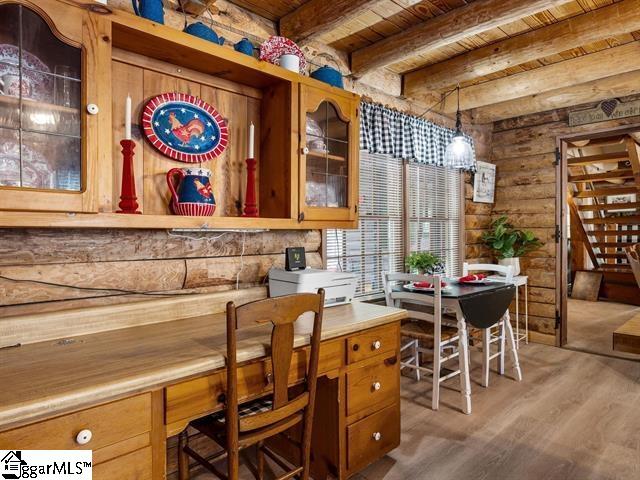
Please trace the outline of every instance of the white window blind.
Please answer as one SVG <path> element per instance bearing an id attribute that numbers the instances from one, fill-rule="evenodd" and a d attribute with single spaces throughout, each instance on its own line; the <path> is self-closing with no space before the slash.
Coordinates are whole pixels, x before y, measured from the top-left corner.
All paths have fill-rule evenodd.
<path id="1" fill-rule="evenodd" d="M 327 269 L 335 271 L 348 271 L 358 274 L 357 296 L 367 296 L 380 294 L 383 290 L 381 280 L 382 271 L 404 271 L 403 226 L 403 161 L 386 155 L 368 153 L 363 151 L 360 155 L 360 177 L 359 230 L 326 230 L 326 255 Z"/>
<path id="2" fill-rule="evenodd" d="M 461 205 L 463 201 L 463 194 L 461 186 L 461 174 L 459 170 L 451 169 L 430 165 L 413 163 L 408 166 L 407 184 L 408 192 L 408 226 L 409 244 L 411 252 L 420 251 L 427 251 L 437 255 L 442 259 L 446 267 L 446 274 L 453 276 L 460 274 L 462 261 L 461 254 L 462 235 L 461 226 Z"/>
<path id="3" fill-rule="evenodd" d="M 405 272 L 404 259 L 407 254 L 405 245 L 409 245 L 410 251 L 428 251 L 438 255 L 445 263 L 447 275 L 460 275 L 462 262 L 460 247 L 463 241 L 460 223 L 463 194 L 461 187 L 461 173 L 457 170 L 431 165 L 412 163 L 407 166 L 407 176 L 403 179 L 403 162 L 388 155 L 369 153 L 363 150 L 360 155 L 360 181 L 359 230 L 327 230 L 325 248 L 326 262 L 328 270 L 353 272 L 358 276 L 357 297 L 379 296 L 383 291 L 381 280 L 382 272 Z M 407 223 L 404 215 L 407 211 Z"/>

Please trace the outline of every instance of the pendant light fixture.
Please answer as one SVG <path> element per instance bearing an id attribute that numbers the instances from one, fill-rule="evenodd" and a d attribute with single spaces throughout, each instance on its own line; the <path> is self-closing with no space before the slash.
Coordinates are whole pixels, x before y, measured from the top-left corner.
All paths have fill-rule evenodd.
<path id="1" fill-rule="evenodd" d="M 449 144 L 446 149 L 445 156 L 445 166 L 460 169 L 471 169 L 475 164 L 475 156 L 472 147 L 465 137 L 462 131 L 462 115 L 460 109 L 460 88 L 458 84 L 456 89 L 457 97 L 456 130 Z"/>

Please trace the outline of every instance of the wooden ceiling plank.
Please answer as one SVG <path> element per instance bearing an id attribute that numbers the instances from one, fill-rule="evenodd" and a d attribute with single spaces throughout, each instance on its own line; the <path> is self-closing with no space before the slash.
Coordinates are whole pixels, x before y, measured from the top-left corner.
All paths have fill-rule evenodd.
<path id="1" fill-rule="evenodd" d="M 554 90 L 524 97 L 479 108 L 472 111 L 472 116 L 474 123 L 487 123 L 530 114 L 569 107 L 616 97 L 623 97 L 640 93 L 640 69 L 626 74 L 614 75 L 606 78 Z"/>
<path id="2" fill-rule="evenodd" d="M 354 75 L 360 76 L 374 69 L 383 67 L 440 47 L 457 42 L 469 36 L 477 34 L 558 5 L 568 3 L 568 0 L 511 0 L 507 3 L 503 0 L 478 0 L 474 2 L 423 22 L 411 28 L 356 51 L 352 55 L 352 71 Z M 316 17 L 310 21 L 317 21 Z M 320 0 L 328 5 L 325 0 Z"/>
<path id="3" fill-rule="evenodd" d="M 640 42 L 633 42 L 628 44 L 575 58 L 503 78 L 463 88 L 460 92 L 460 102 L 462 111 L 525 97 L 601 79 L 634 71 L 638 69 L 637 59 L 640 58 Z M 443 110 L 446 114 L 456 112 L 456 98 L 454 94 L 446 100 Z M 410 89 L 405 85 L 405 96 L 417 98 L 424 94 L 423 88 L 417 88 Z"/>
<path id="4" fill-rule="evenodd" d="M 310 0 L 280 19 L 279 26 L 280 34 L 291 39 L 296 42 L 306 41 L 335 29 L 341 24 L 368 12 L 372 8 L 383 2 L 385 0 L 334 0 L 330 1 L 324 0 Z"/>
<path id="5" fill-rule="evenodd" d="M 441 90 L 457 83 L 461 83 L 537 59 L 561 53 L 588 44 L 640 29 L 640 0 L 624 0 L 618 3 L 555 23 L 469 52 L 444 62 L 438 63 L 405 75 L 405 84 L 408 91 L 414 91 L 419 87 L 431 90 Z"/>

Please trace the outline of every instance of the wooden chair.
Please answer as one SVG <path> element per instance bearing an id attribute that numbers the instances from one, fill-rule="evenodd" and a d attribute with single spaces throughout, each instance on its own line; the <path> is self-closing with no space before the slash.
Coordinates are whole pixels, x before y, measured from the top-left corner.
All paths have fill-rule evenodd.
<path id="1" fill-rule="evenodd" d="M 487 388 L 489 384 L 490 366 L 491 360 L 498 358 L 498 365 L 497 370 L 500 375 L 504 375 L 505 366 L 506 342 L 508 339 L 510 344 L 513 339 L 513 334 L 508 309 L 506 313 L 502 318 L 495 326 L 481 330 L 477 336 L 473 334 L 479 329 L 471 329 L 470 338 L 479 341 L 481 345 L 482 359 L 482 385 Z M 480 272 L 497 273 L 504 277 L 504 283 L 508 284 L 513 282 L 513 270 L 512 266 L 504 266 L 496 264 L 470 264 L 465 262 L 463 265 L 463 276 L 467 276 L 472 272 Z M 493 354 L 490 347 L 497 343 L 496 351 Z"/>
<path id="2" fill-rule="evenodd" d="M 420 381 L 420 372 L 425 372 L 432 376 L 432 410 L 438 410 L 440 383 L 455 376 L 460 375 L 463 410 L 466 414 L 466 400 L 465 393 L 469 391 L 468 348 L 467 332 L 463 322 L 461 328 L 456 318 L 443 314 L 441 300 L 441 277 L 396 273 L 383 273 L 383 282 L 387 306 L 401 307 L 409 310 L 410 320 L 403 323 L 401 330 L 401 336 L 408 341 L 401 346 L 401 358 L 403 352 L 410 349 L 413 353 L 410 357 L 401 361 L 401 368 L 409 368 L 416 371 L 416 380 Z M 404 284 L 410 282 L 429 282 L 435 285 L 433 296 L 394 288 L 398 284 Z M 459 362 L 459 368 L 441 376 L 443 364 L 456 358 Z M 421 353 L 430 354 L 433 359 L 431 368 L 421 365 L 420 357 Z M 451 350 L 446 355 L 443 351 L 447 349 Z"/>
<path id="3" fill-rule="evenodd" d="M 257 446 L 257 466 L 249 465 L 255 477 L 262 480 L 264 471 L 264 454 L 286 471 L 278 480 L 288 479 L 297 476 L 305 480 L 309 478 L 311 438 L 320 346 L 324 299 L 324 290 L 320 289 L 317 294 L 299 294 L 261 300 L 237 307 L 231 301 L 227 305 L 227 385 L 225 411 L 191 422 L 190 426 L 218 443 L 224 449 L 208 461 L 189 447 L 186 430 L 180 435 L 179 456 L 180 480 L 189 479 L 189 456 L 220 478 L 234 480 L 238 478 L 240 451 L 251 446 Z M 273 393 L 268 397 L 240 405 L 238 397 L 237 330 L 267 323 L 272 323 L 270 350 L 270 356 L 273 367 L 267 381 L 273 384 Z M 299 317 L 308 311 L 315 314 L 306 379 L 301 392 L 291 399 L 288 383 L 289 373 L 293 352 L 294 324 Z M 301 422 L 302 426 L 301 442 L 295 446 L 301 452 L 300 465 L 294 468 L 264 445 L 264 440 L 282 433 Z M 211 463 L 227 456 L 227 475 Z"/>

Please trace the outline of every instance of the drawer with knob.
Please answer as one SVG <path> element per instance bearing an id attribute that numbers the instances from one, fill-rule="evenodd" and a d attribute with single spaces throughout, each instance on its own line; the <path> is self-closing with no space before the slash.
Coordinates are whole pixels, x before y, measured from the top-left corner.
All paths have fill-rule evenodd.
<path id="1" fill-rule="evenodd" d="M 381 327 L 375 328 L 357 334 L 347 338 L 347 363 L 350 364 L 361 361 L 366 360 L 375 356 L 395 351 L 398 347 L 399 343 L 399 328 L 395 325 L 389 325 Z"/>
<path id="2" fill-rule="evenodd" d="M 102 461 L 106 461 L 110 457 L 125 453 L 112 445 L 128 440 L 123 445 L 131 445 L 131 448 L 139 448 L 149 441 L 149 433 L 151 429 L 151 394 L 143 394 L 137 396 L 87 409 L 0 433 L 0 449 L 44 449 L 51 450 L 90 449 L 95 451 L 105 447 L 110 447 L 94 455 Z M 135 436 L 138 441 L 131 441 Z M 94 459 L 94 464 L 99 461 Z"/>
<path id="3" fill-rule="evenodd" d="M 347 427 L 347 459 L 349 471 L 357 471 L 398 446 L 400 442 L 400 412 L 399 403 L 395 403 Z"/>
<path id="4" fill-rule="evenodd" d="M 377 408 L 397 401 L 399 394 L 399 382 L 400 378 L 399 361 L 396 351 L 389 356 L 380 361 L 368 362 L 360 367 L 352 369 L 347 372 L 347 416 L 354 415 L 366 409 Z"/>

